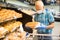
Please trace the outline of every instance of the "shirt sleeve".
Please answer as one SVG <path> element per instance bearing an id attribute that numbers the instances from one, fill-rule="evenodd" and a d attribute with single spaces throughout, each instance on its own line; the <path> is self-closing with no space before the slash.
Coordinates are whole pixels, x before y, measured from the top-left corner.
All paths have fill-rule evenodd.
<path id="1" fill-rule="evenodd" d="M 54 17 L 52 13 L 49 13 L 49 21 L 50 23 L 54 22 Z"/>

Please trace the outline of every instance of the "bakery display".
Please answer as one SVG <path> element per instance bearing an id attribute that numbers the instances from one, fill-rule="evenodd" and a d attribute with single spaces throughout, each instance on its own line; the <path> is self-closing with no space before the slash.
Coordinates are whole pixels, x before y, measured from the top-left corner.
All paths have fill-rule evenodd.
<path id="1" fill-rule="evenodd" d="M 1 9 L 0 12 L 0 23 L 6 21 L 14 19 L 21 18 L 22 16 L 23 15 L 13 10 L 7 9 Z"/>
<path id="2" fill-rule="evenodd" d="M 6 22 L 2 24 L 0 24 L 1 25 L 0 28 L 0 38 L 6 37 L 2 40 L 24 40 L 26 35 L 26 31 L 25 33 L 24 30 L 22 32 L 23 26 L 22 28 L 22 23 L 18 21 L 14 20 L 13 20 Z"/>
<path id="3" fill-rule="evenodd" d="M 3 9 L 5 8 L 1 9 L 0 7 L 0 40 L 24 40 L 26 35 L 24 34 L 26 34 L 23 29 L 22 24 L 22 22 L 16 20 L 17 18 L 21 18 L 22 16 L 23 15 L 13 10 L 7 9 Z"/>

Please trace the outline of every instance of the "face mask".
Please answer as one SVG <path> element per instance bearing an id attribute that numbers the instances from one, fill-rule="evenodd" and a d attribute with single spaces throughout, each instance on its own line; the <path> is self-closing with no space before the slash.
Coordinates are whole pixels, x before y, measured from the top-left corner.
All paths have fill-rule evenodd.
<path id="1" fill-rule="evenodd" d="M 44 13 L 42 12 L 44 11 L 40 10 L 36 12 L 39 14 Z"/>

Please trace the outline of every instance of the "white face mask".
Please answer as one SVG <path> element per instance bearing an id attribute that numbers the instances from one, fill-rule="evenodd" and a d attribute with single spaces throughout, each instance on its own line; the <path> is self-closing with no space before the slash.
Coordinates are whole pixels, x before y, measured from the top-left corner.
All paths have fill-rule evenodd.
<path id="1" fill-rule="evenodd" d="M 42 12 L 44 11 L 40 10 L 36 12 L 39 14 L 44 13 Z"/>

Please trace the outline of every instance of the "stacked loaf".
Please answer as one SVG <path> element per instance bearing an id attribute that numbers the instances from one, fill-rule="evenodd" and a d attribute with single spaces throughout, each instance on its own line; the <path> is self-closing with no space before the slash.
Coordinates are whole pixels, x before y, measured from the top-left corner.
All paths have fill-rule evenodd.
<path id="1" fill-rule="evenodd" d="M 2 22 L 14 19 L 21 18 L 22 16 L 22 14 L 16 12 L 16 11 L 8 9 L 1 9 L 0 12 L 0 22 Z"/>

